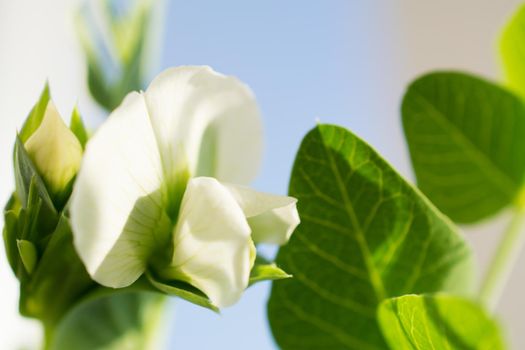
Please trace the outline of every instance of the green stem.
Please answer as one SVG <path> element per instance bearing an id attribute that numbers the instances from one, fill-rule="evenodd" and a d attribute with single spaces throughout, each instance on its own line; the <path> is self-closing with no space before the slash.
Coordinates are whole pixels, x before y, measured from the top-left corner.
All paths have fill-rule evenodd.
<path id="1" fill-rule="evenodd" d="M 521 206 L 516 206 L 513 213 L 513 216 L 499 243 L 488 269 L 482 282 L 479 294 L 479 299 L 488 309 L 493 311 L 496 307 L 504 287 L 506 284 L 521 250 L 525 236 L 525 230 L 522 229 L 523 222 L 525 221 L 525 207 Z"/>
<path id="2" fill-rule="evenodd" d="M 45 350 L 50 350 L 54 334 L 54 327 L 49 325 L 44 324 L 44 340 L 42 349 Z"/>

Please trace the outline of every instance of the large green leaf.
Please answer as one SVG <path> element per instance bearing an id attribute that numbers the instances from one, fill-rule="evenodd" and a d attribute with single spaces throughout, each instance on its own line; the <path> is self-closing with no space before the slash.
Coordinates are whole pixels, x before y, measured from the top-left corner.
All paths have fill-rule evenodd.
<path id="1" fill-rule="evenodd" d="M 61 322 L 58 327 L 49 348 L 53 350 L 73 349 L 78 350 L 132 350 L 155 349 L 160 324 L 159 323 L 162 313 L 164 297 L 160 294 L 144 292 L 126 292 L 108 295 L 87 301 L 72 309 Z"/>
<path id="2" fill-rule="evenodd" d="M 386 300 L 380 306 L 378 312 L 378 318 L 385 337 L 392 349 L 417 350 L 447 349 L 454 350 L 495 350 L 504 349 L 504 343 L 498 326 L 478 304 L 462 298 L 438 294 L 433 296 L 429 295 L 409 295 Z"/>
<path id="3" fill-rule="evenodd" d="M 320 125 L 311 131 L 304 139 L 297 155 L 292 174 L 289 193 L 298 199 L 298 209 L 302 222 L 287 245 L 281 248 L 276 261 L 278 265 L 294 277 L 274 284 L 268 308 L 270 323 L 277 342 L 284 349 L 384 349 L 386 345 L 376 319 L 376 307 L 385 298 L 411 293 L 422 293 L 442 290 L 465 292 L 470 283 L 471 261 L 470 251 L 449 221 L 432 206 L 428 200 L 406 182 L 367 144 L 345 129 L 336 126 Z"/>
<path id="4" fill-rule="evenodd" d="M 525 5 L 521 5 L 517 12 L 514 15 L 505 28 L 502 35 L 500 43 L 500 53 L 506 82 L 510 88 L 525 97 Z"/>
<path id="5" fill-rule="evenodd" d="M 439 72 L 426 75 L 412 83 L 405 95 L 402 107 L 403 123 L 418 184 L 422 191 L 446 214 L 457 222 L 466 223 L 474 222 L 493 214 L 513 202 L 522 187 L 525 169 L 525 107 L 521 100 L 509 92 L 489 82 L 461 73 Z"/>

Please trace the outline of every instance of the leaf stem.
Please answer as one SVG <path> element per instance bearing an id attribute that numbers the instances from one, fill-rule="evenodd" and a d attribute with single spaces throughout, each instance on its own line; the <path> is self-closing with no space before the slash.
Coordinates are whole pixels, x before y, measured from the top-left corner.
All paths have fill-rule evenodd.
<path id="1" fill-rule="evenodd" d="M 520 205 L 516 205 L 513 211 L 513 215 L 505 231 L 504 232 L 487 271 L 481 285 L 479 293 L 479 299 L 489 310 L 494 311 L 497 305 L 503 290 L 511 274 L 512 270 L 521 251 L 525 237 L 525 230 L 523 230 L 523 224 L 525 220 L 525 206 Z"/>

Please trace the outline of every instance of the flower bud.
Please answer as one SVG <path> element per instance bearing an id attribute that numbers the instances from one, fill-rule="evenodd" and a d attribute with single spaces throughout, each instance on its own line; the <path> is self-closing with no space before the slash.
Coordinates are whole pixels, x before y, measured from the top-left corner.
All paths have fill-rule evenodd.
<path id="1" fill-rule="evenodd" d="M 70 182 L 75 176 L 79 169 L 82 156 L 82 146 L 74 134 L 64 123 L 52 101 L 49 101 L 41 124 L 25 143 L 25 147 L 30 157 L 44 181 L 50 194 L 55 198 L 62 199 L 64 194 L 70 189 Z"/>

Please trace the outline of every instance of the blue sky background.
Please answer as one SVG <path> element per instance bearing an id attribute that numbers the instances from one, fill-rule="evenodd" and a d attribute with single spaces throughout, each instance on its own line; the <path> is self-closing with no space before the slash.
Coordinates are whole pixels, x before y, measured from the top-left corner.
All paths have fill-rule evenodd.
<path id="1" fill-rule="evenodd" d="M 344 125 L 352 128 L 364 136 L 373 134 L 377 129 L 366 110 L 375 87 L 374 58 L 380 55 L 381 46 L 374 44 L 374 23 L 369 20 L 374 14 L 374 6 L 362 2 L 357 6 L 346 0 L 316 1 L 283 1 L 275 0 L 255 1 L 228 0 L 224 1 L 174 1 L 169 6 L 169 14 L 166 21 L 165 50 L 162 61 L 163 67 L 185 64 L 206 64 L 223 73 L 237 76 L 254 90 L 264 118 L 266 148 L 262 171 L 254 185 L 257 189 L 285 195 L 294 158 L 302 137 L 315 125 L 316 120 Z M 175 321 L 169 325 L 169 349 L 275 349 L 266 318 L 266 304 L 270 288 L 270 283 L 263 283 L 248 290 L 240 303 L 223 311 L 220 316 L 182 301 L 172 303 L 172 316 Z M 395 116 L 396 104 L 391 107 Z"/>

